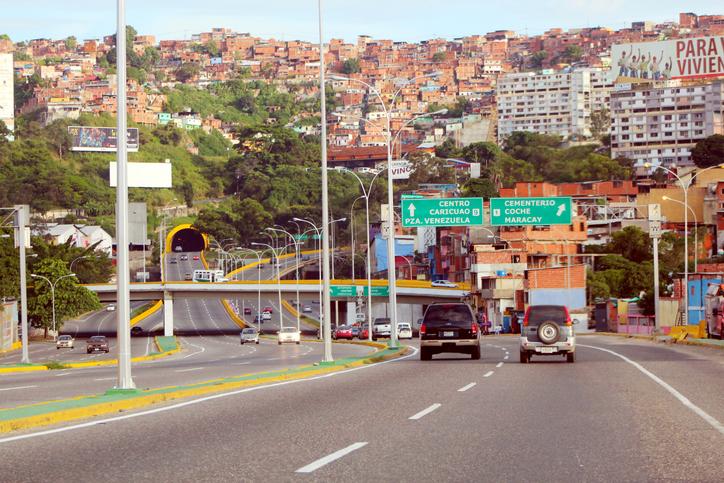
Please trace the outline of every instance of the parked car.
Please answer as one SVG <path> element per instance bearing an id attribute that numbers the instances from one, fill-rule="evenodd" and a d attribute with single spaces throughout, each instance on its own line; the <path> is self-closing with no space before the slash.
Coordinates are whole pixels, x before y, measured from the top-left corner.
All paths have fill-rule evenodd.
<path id="1" fill-rule="evenodd" d="M 250 307 L 244 307 L 243 311 L 244 315 L 251 315 L 252 313 L 252 308 Z"/>
<path id="2" fill-rule="evenodd" d="M 280 345 L 287 342 L 293 342 L 300 345 L 300 332 L 294 327 L 282 327 L 278 334 L 278 344 Z"/>
<path id="3" fill-rule="evenodd" d="M 399 322 L 397 325 L 398 339 L 412 339 L 413 335 L 412 333 L 412 329 L 410 324 L 406 322 Z"/>
<path id="4" fill-rule="evenodd" d="M 340 339 L 345 339 L 352 340 L 353 336 L 352 327 L 345 325 L 341 325 L 343 326 L 338 326 L 336 330 L 332 334 L 333 339 L 337 340 Z"/>
<path id="5" fill-rule="evenodd" d="M 351 326 L 352 335 L 353 337 L 357 337 L 359 336 L 360 328 L 358 325 L 355 325 Z"/>
<path id="6" fill-rule="evenodd" d="M 307 305 L 304 305 L 302 311 L 304 313 L 311 313 L 312 311 L 312 310 L 311 306 Z"/>
<path id="7" fill-rule="evenodd" d="M 520 363 L 529 363 L 533 354 L 540 355 L 557 355 L 565 357 L 568 363 L 575 363 L 575 335 L 572 322 L 568 308 L 563 305 L 530 305 L 525 313 L 520 340 Z"/>
<path id="8" fill-rule="evenodd" d="M 131 336 L 139 336 L 143 334 L 143 330 L 142 327 L 138 326 L 135 326 L 131 328 L 130 331 Z"/>
<path id="9" fill-rule="evenodd" d="M 68 335 L 60 335 L 57 340 L 56 343 L 56 349 L 65 348 L 74 348 L 74 340 L 72 336 Z"/>
<path id="10" fill-rule="evenodd" d="M 363 340 L 368 339 L 369 337 L 369 328 L 368 324 L 364 324 L 360 327 L 358 335 L 358 339 Z"/>
<path id="11" fill-rule="evenodd" d="M 109 352 L 109 346 L 108 339 L 104 336 L 92 336 L 87 340 L 86 345 L 87 353 L 91 353 L 97 351 Z"/>
<path id="12" fill-rule="evenodd" d="M 194 255 L 193 258 L 193 260 L 198 260 L 201 258 L 197 255 Z"/>
<path id="13" fill-rule="evenodd" d="M 252 343 L 259 344 L 259 333 L 256 328 L 248 327 L 243 329 L 240 333 L 240 344 L 242 345 L 246 343 Z"/>
<path id="14" fill-rule="evenodd" d="M 183 261 L 188 261 L 188 256 L 187 254 L 183 254 L 181 255 L 180 256 L 180 260 Z"/>
<path id="15" fill-rule="evenodd" d="M 437 281 L 432 281 L 431 286 L 434 287 L 455 288 L 457 288 L 457 284 L 454 283 L 447 280 L 435 280 Z"/>
<path id="16" fill-rule="evenodd" d="M 430 360 L 434 354 L 445 352 L 466 353 L 470 354 L 472 359 L 480 359 L 481 353 L 479 328 L 472 310 L 469 305 L 462 303 L 432 303 L 427 309 L 423 318 L 423 322 L 420 327 L 420 360 Z"/>
<path id="17" fill-rule="evenodd" d="M 177 264 L 178 262 L 176 258 L 174 257 L 173 257 L 169 259 L 169 263 L 172 264 Z"/>
<path id="18" fill-rule="evenodd" d="M 375 318 L 372 328 L 372 339 L 375 340 L 381 337 L 391 337 L 391 322 L 389 318 Z"/>
<path id="19" fill-rule="evenodd" d="M 267 313 L 272 314 L 273 312 L 273 308 L 271 306 L 268 306 L 264 307 L 264 308 L 262 312 L 264 313 Z"/>
<path id="20" fill-rule="evenodd" d="M 268 320 L 272 320 L 272 314 L 269 312 L 264 312 L 261 314 L 262 322 Z"/>

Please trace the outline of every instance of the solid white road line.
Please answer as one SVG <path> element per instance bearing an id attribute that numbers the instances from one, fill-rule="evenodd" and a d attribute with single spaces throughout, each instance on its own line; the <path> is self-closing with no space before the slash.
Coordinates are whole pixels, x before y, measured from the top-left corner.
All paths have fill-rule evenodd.
<path id="1" fill-rule="evenodd" d="M 436 403 L 434 404 L 433 404 L 427 408 L 408 418 L 410 420 L 418 420 L 442 406 L 441 405 L 440 403 Z"/>
<path id="2" fill-rule="evenodd" d="M 505 357 L 502 359 L 507 360 L 509 359 L 509 355 L 505 355 L 507 356 L 503 356 Z"/>
<path id="3" fill-rule="evenodd" d="M 295 384 L 300 384 L 338 377 L 342 375 L 365 370 L 383 365 L 397 362 L 415 357 L 419 352 L 417 348 L 413 347 L 412 353 L 395 359 L 380 362 L 307 378 L 277 382 L 220 393 L 148 410 L 117 416 L 46 430 L 2 438 L 0 438 L 0 444 L 40 437 L 116 422 L 178 409 L 218 399 L 235 396 L 241 394 L 280 387 Z"/>
<path id="4" fill-rule="evenodd" d="M 190 368 L 173 371 L 178 373 L 183 372 L 187 372 L 199 370 L 203 370 L 205 368 L 203 367 L 198 367 L 194 368 Z"/>
<path id="5" fill-rule="evenodd" d="M 105 378 L 97 378 L 93 380 L 95 381 L 105 381 L 118 379 L 115 377 L 107 377 Z"/>
<path id="6" fill-rule="evenodd" d="M 330 454 L 307 465 L 297 470 L 296 473 L 311 473 L 320 468 L 354 451 L 363 447 L 369 443 L 365 442 L 357 442 L 347 447 Z"/>
<path id="7" fill-rule="evenodd" d="M 472 383 L 470 383 L 463 387 L 459 389 L 458 388 L 458 392 L 464 392 L 471 388 L 475 386 L 477 384 L 474 382 Z"/>
<path id="8" fill-rule="evenodd" d="M 59 377 L 66 376 L 71 374 L 71 372 L 65 372 L 67 373 L 63 373 L 55 374 L 55 377 Z"/>
<path id="9" fill-rule="evenodd" d="M 488 377 L 489 377 L 494 374 L 494 371 L 488 371 L 483 377 L 487 378 Z"/>
<path id="10" fill-rule="evenodd" d="M 665 389 L 686 407 L 703 419 L 715 429 L 724 435 L 724 426 L 715 418 L 710 415 L 694 404 L 687 398 L 667 383 L 638 363 L 630 359 L 623 355 L 608 349 L 594 346 L 578 344 L 582 347 L 591 348 L 609 353 L 618 357 L 637 368 L 641 372 Z"/>
<path id="11" fill-rule="evenodd" d="M 496 366 L 496 368 L 499 368 L 503 366 L 504 362 L 499 362 Z"/>
<path id="12" fill-rule="evenodd" d="M 21 389 L 35 388 L 39 386 L 35 385 L 30 385 L 28 386 L 20 386 L 16 387 L 4 388 L 0 389 L 0 391 L 7 391 Z"/>

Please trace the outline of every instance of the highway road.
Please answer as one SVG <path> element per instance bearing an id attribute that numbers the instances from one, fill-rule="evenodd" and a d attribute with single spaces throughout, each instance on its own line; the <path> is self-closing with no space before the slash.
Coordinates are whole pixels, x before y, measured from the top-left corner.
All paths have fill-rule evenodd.
<path id="1" fill-rule="evenodd" d="M 580 337 L 577 363 L 540 358 L 528 365 L 518 364 L 516 338 L 489 335 L 483 339 L 483 360 L 477 361 L 455 355 L 422 363 L 416 353 L 407 359 L 366 366 L 333 376 L 267 386 L 263 389 L 232 391 L 223 397 L 201 398 L 182 406 L 174 404 L 97 420 L 98 425 L 64 425 L 20 441 L 0 437 L 0 473 L 5 481 L 154 481 L 176 479 L 187 481 L 427 481 L 721 481 L 721 449 L 724 442 L 723 354 L 720 350 L 691 346 L 670 346 L 631 339 L 596 336 Z"/>

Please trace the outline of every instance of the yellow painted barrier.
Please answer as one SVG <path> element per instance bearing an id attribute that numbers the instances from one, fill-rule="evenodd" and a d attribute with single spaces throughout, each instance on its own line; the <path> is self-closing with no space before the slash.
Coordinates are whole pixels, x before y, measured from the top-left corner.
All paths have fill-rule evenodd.
<path id="1" fill-rule="evenodd" d="M 163 300 L 158 300 L 155 304 L 145 311 L 138 315 L 134 317 L 130 320 L 130 326 L 132 327 L 157 311 L 163 306 Z"/>
<path id="2" fill-rule="evenodd" d="M 230 317 L 239 327 L 243 329 L 248 325 L 245 320 L 238 316 L 233 309 L 227 300 L 223 298 L 222 304 Z"/>

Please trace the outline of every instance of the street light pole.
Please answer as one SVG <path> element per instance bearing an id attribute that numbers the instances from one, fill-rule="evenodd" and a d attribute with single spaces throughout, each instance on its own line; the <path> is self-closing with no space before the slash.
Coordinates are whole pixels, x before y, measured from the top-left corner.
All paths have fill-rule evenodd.
<path id="1" fill-rule="evenodd" d="M 126 31 L 125 0 L 117 0 L 117 23 L 116 44 L 117 60 L 116 64 L 117 78 L 117 161 L 116 217 L 117 237 L 117 315 L 118 361 L 118 372 L 117 389 L 136 389 L 131 373 L 130 329 L 130 294 L 129 281 L 128 210 L 127 149 L 127 110 L 126 87 Z"/>
<path id="2" fill-rule="evenodd" d="M 296 287 L 296 312 L 297 330 L 300 331 L 300 315 L 299 311 L 300 307 L 299 296 L 299 264 L 296 258 L 299 249 L 297 240 L 295 240 L 293 235 L 287 231 L 282 229 L 270 228 L 266 228 L 269 230 L 278 232 L 282 232 L 289 236 L 294 244 L 295 248 L 295 255 Z"/>
<path id="3" fill-rule="evenodd" d="M 685 211 L 690 211 L 694 218 L 695 225 L 695 229 L 694 231 L 695 235 L 694 246 L 694 270 L 696 274 L 698 271 L 698 220 L 696 214 L 692 208 L 684 202 L 671 198 L 667 196 L 663 196 L 662 199 L 668 201 L 674 202 L 683 206 Z"/>
<path id="4" fill-rule="evenodd" d="M 279 268 L 280 264 L 278 262 L 279 254 L 270 244 L 263 243 L 251 242 L 252 246 L 264 246 L 269 248 L 272 252 L 274 256 L 277 260 L 277 274 L 278 296 L 279 316 L 280 320 L 279 322 L 280 332 L 283 328 L 283 309 L 281 299 L 281 292 L 280 273 Z M 273 272 L 273 266 L 272 268 L 272 274 Z"/>
<path id="5" fill-rule="evenodd" d="M 62 279 L 75 276 L 75 273 L 71 273 L 62 276 L 56 279 L 55 282 L 51 282 L 50 279 L 44 276 L 36 274 L 31 274 L 31 278 L 39 278 L 45 280 L 51 288 L 51 294 L 52 316 L 52 325 L 53 337 L 54 341 L 57 339 L 56 328 L 55 296 L 55 288 L 58 282 Z"/>

